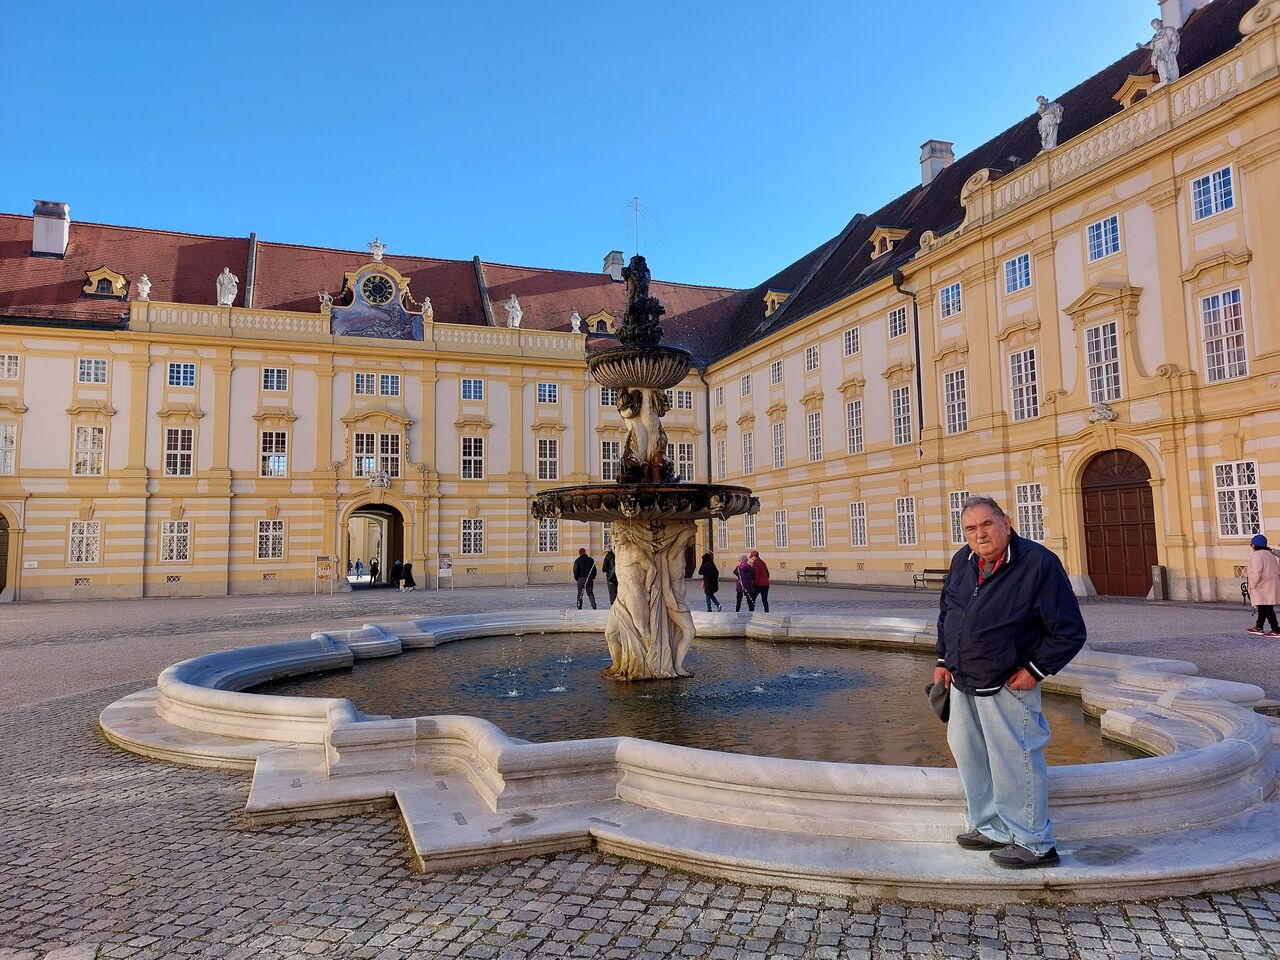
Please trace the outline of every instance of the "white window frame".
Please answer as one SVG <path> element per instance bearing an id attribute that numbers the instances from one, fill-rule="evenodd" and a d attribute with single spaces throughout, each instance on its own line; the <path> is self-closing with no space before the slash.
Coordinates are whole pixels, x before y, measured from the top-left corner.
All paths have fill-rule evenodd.
<path id="1" fill-rule="evenodd" d="M 285 521 L 280 519 L 257 520 L 257 546 L 256 557 L 258 561 L 285 560 Z"/>
<path id="2" fill-rule="evenodd" d="M 910 444 L 913 440 L 913 429 L 910 386 L 904 385 L 891 389 L 891 408 L 893 431 L 893 442 L 895 446 Z"/>
<path id="3" fill-rule="evenodd" d="M 727 521 L 721 520 L 716 523 L 716 531 L 717 549 L 723 551 L 728 549 L 728 525 Z"/>
<path id="4" fill-rule="evenodd" d="M 82 357 L 78 359 L 77 372 L 77 382 L 87 384 L 106 384 L 108 375 L 108 364 L 105 358 Z"/>
<path id="5" fill-rule="evenodd" d="M 857 326 L 853 326 L 846 329 L 843 334 L 843 352 L 845 357 L 851 356 L 860 353 L 860 328 Z"/>
<path id="6" fill-rule="evenodd" d="M 785 467 L 786 461 L 785 426 L 785 422 L 780 420 L 771 424 L 772 460 L 773 469 L 781 469 Z"/>
<path id="7" fill-rule="evenodd" d="M 159 561 L 165 563 L 190 562 L 190 520 L 161 520 Z"/>
<path id="8" fill-rule="evenodd" d="M 19 379 L 20 375 L 20 358 L 18 354 L 4 353 L 0 355 L 0 381 L 15 381 Z"/>
<path id="9" fill-rule="evenodd" d="M 750 373 L 740 376 L 740 396 L 745 397 L 751 396 L 752 391 L 752 378 Z"/>
<path id="10" fill-rule="evenodd" d="M 609 387 L 600 387 L 600 406 L 604 406 L 609 407 L 616 406 L 617 402 L 617 389 Z"/>
<path id="11" fill-rule="evenodd" d="M 946 434 L 955 434 L 966 432 L 968 428 L 967 393 L 967 380 L 965 367 L 944 372 L 943 382 Z"/>
<path id="12" fill-rule="evenodd" d="M 742 459 L 743 475 L 754 475 L 754 435 L 753 431 L 744 431 L 742 435 Z"/>
<path id="13" fill-rule="evenodd" d="M 1045 540 L 1045 530 L 1043 504 L 1043 489 L 1040 483 L 1017 484 L 1015 491 L 1015 498 L 1017 518 L 1017 530 L 1020 536 L 1039 542 Z"/>
<path id="14" fill-rule="evenodd" d="M 855 501 L 849 503 L 850 531 L 850 547 L 868 547 L 868 537 L 866 511 L 866 501 Z"/>
<path id="15" fill-rule="evenodd" d="M 781 385 L 783 382 L 783 364 L 781 360 L 776 360 L 771 362 L 770 367 L 770 381 L 771 385 Z"/>
<path id="16" fill-rule="evenodd" d="M 560 552 L 560 530 L 558 518 L 542 518 L 538 520 L 537 543 L 537 553 L 542 554 L 552 554 Z"/>
<path id="17" fill-rule="evenodd" d="M 811 549 L 825 549 L 827 545 L 826 540 L 825 507 L 820 505 L 810 506 L 810 519 Z"/>
<path id="18" fill-rule="evenodd" d="M 460 448 L 460 478 L 466 480 L 485 480 L 485 438 L 481 436 L 464 436 L 459 438 Z"/>
<path id="19" fill-rule="evenodd" d="M 693 391 L 690 389 L 677 389 L 675 396 L 675 409 L 680 410 L 693 410 Z"/>
<path id="20" fill-rule="evenodd" d="M 1113 214 L 1086 227 L 1086 255 L 1089 263 L 1097 262 L 1120 252 L 1121 246 L 1118 219 L 1118 214 Z"/>
<path id="21" fill-rule="evenodd" d="M 464 401 L 483 401 L 485 397 L 485 381 L 481 378 L 474 378 L 464 377 L 460 379 L 460 399 Z"/>
<path id="22" fill-rule="evenodd" d="M 621 457 L 622 442 L 618 440 L 601 440 L 600 445 L 601 467 L 601 480 L 606 481 L 616 481 L 618 477 L 618 462 Z"/>
<path id="23" fill-rule="evenodd" d="M 373 476 L 377 472 L 378 454 L 378 436 L 377 432 L 361 431 L 353 431 L 352 440 L 352 462 L 353 476 L 357 478 L 364 478 Z"/>
<path id="24" fill-rule="evenodd" d="M 381 373 L 378 375 L 379 393 L 380 396 L 398 397 L 401 396 L 401 375 L 397 373 Z"/>
<path id="25" fill-rule="evenodd" d="M 1205 378 L 1207 383 L 1217 383 L 1248 376 L 1248 356 L 1243 313 L 1243 298 L 1241 288 L 1235 287 L 1199 298 L 1201 325 L 1200 323 L 1205 360 Z"/>
<path id="26" fill-rule="evenodd" d="M 715 461 L 716 477 L 717 481 L 722 481 L 726 478 L 727 470 L 727 441 L 721 437 L 716 440 L 715 453 L 716 457 Z"/>
<path id="27" fill-rule="evenodd" d="M 261 387 L 264 392 L 287 392 L 289 388 L 289 369 L 285 367 L 262 367 L 261 372 Z"/>
<path id="28" fill-rule="evenodd" d="M 353 375 L 353 395 L 360 396 L 372 396 L 376 395 L 377 387 L 377 374 L 369 372 L 355 372 Z"/>
<path id="29" fill-rule="evenodd" d="M 615 546 L 613 536 L 613 525 L 612 521 L 607 521 L 602 523 L 602 544 L 605 551 L 613 550 Z"/>
<path id="30" fill-rule="evenodd" d="M 554 404 L 558 404 L 558 384 L 553 382 L 537 382 L 536 387 L 536 403 Z"/>
<path id="31" fill-rule="evenodd" d="M 1039 413 L 1037 361 L 1035 347 L 1012 353 L 1009 357 L 1012 417 L 1016 421 L 1023 421 L 1037 418 Z"/>
<path id="32" fill-rule="evenodd" d="M 892 340 L 906 335 L 908 328 L 908 314 L 906 305 L 901 305 L 891 309 L 887 316 L 887 324 L 888 338 Z"/>
<path id="33" fill-rule="evenodd" d="M 165 427 L 163 435 L 163 475 L 167 477 L 194 477 L 194 456 L 195 430 L 191 427 Z"/>
<path id="34" fill-rule="evenodd" d="M 1255 459 L 1214 463 L 1213 468 L 1218 534 L 1220 539 L 1248 538 L 1262 531 L 1262 516 L 1258 464 Z"/>
<path id="35" fill-rule="evenodd" d="M 1032 285 L 1031 274 L 1031 262 L 1029 253 L 1025 252 L 1004 261 L 1005 287 L 1006 296 L 1028 288 Z"/>
<path id="36" fill-rule="evenodd" d="M 807 449 L 809 462 L 820 462 L 823 458 L 822 414 L 820 410 L 816 410 L 807 412 L 806 421 Z"/>
<path id="37" fill-rule="evenodd" d="M 1234 181 L 1232 167 L 1228 166 L 1193 179 L 1191 183 L 1191 201 L 1193 222 L 1198 222 L 1234 208 Z"/>
<path id="38" fill-rule="evenodd" d="M 804 361 L 805 371 L 810 372 L 820 369 L 820 351 L 818 345 L 808 345 L 805 349 Z"/>
<path id="39" fill-rule="evenodd" d="M 918 541 L 916 522 L 916 505 L 914 496 L 896 498 L 897 533 L 899 546 L 916 546 Z"/>
<path id="40" fill-rule="evenodd" d="M 537 476 L 539 480 L 558 480 L 560 460 L 559 455 L 559 440 L 555 438 L 536 438 L 537 468 Z"/>
<path id="41" fill-rule="evenodd" d="M 676 474 L 679 479 L 685 482 L 692 482 L 696 479 L 695 475 L 696 465 L 694 443 L 685 441 L 668 445 L 669 456 L 676 465 Z"/>
<path id="42" fill-rule="evenodd" d="M 380 433 L 378 437 L 378 470 L 392 478 L 398 478 L 401 474 L 401 457 L 403 445 L 401 434 L 396 432 L 390 433 Z"/>
<path id="43" fill-rule="evenodd" d="M 68 535 L 68 563 L 73 564 L 98 564 L 101 558 L 101 520 L 74 520 L 69 522 Z"/>
<path id="44" fill-rule="evenodd" d="M 485 530 L 485 522 L 483 518 L 465 518 L 460 518 L 460 556 L 482 556 L 484 552 Z"/>
<path id="45" fill-rule="evenodd" d="M 714 390 L 714 404 L 717 408 L 724 407 L 725 403 L 725 398 L 723 385 L 717 385 Z"/>
<path id="46" fill-rule="evenodd" d="M 17 432 L 17 424 L 13 422 L 0 422 L 0 476 L 9 476 L 16 474 Z"/>
<path id="47" fill-rule="evenodd" d="M 196 381 L 196 363 L 188 361 L 171 361 L 167 363 L 166 376 L 166 382 L 169 387 L 194 388 Z"/>
<path id="48" fill-rule="evenodd" d="M 780 549 L 785 549 L 789 547 L 789 536 L 787 510 L 783 509 L 774 511 L 774 532 L 775 548 Z"/>
<path id="49" fill-rule="evenodd" d="M 106 426 L 95 424 L 75 424 L 73 432 L 73 476 L 103 476 L 105 472 L 106 453 L 105 444 Z"/>
<path id="50" fill-rule="evenodd" d="M 261 430 L 260 435 L 260 477 L 269 478 L 288 477 L 288 432 L 283 430 Z"/>
<path id="51" fill-rule="evenodd" d="M 751 550 L 757 548 L 756 537 L 756 515 L 748 514 L 744 516 L 744 545 L 746 549 Z"/>
<path id="52" fill-rule="evenodd" d="M 1090 403 L 1107 403 L 1122 399 L 1123 387 L 1119 348 L 1118 321 L 1112 320 L 1085 329 L 1086 367 Z"/>
<path id="53" fill-rule="evenodd" d="M 846 412 L 847 454 L 858 454 L 864 451 L 863 407 L 861 398 L 857 398 L 846 402 L 845 406 Z"/>
<path id="54" fill-rule="evenodd" d="M 969 498 L 969 491 L 965 490 L 953 491 L 949 494 L 949 514 L 951 543 L 955 545 L 964 544 L 966 541 L 963 529 L 962 515 L 964 502 Z"/>
<path id="55" fill-rule="evenodd" d="M 963 298 L 962 285 L 959 280 L 943 287 L 939 293 L 939 306 L 941 319 L 946 319 L 958 315 L 963 312 Z"/>

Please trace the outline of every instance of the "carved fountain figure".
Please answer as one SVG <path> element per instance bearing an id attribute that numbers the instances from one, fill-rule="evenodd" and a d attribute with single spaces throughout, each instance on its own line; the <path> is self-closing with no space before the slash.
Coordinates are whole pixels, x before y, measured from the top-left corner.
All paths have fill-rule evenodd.
<path id="1" fill-rule="evenodd" d="M 605 638 L 612 660 L 604 675 L 622 681 L 690 676 L 683 663 L 694 638 L 694 621 L 684 597 L 684 553 L 695 540 L 697 520 L 755 513 L 760 505 L 746 487 L 694 483 L 678 476 L 667 454 L 667 437 L 660 420 L 669 410 L 665 391 L 683 381 L 693 363 L 689 352 L 661 344 L 663 305 L 649 293 L 650 273 L 644 258 L 637 254 L 623 271 L 628 297 L 625 319 L 616 337 L 620 345 L 591 352 L 587 361 L 592 377 L 603 386 L 617 390 L 617 408 L 627 430 L 615 482 L 549 489 L 537 494 L 531 509 L 536 518 L 555 518 L 588 522 L 612 522 L 619 596 L 611 608 Z"/>

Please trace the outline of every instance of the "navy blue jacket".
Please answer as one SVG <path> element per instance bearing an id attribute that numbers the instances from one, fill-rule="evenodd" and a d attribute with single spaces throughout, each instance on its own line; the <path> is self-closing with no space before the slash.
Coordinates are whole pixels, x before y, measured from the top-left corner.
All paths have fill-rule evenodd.
<path id="1" fill-rule="evenodd" d="M 937 665 L 947 667 L 957 688 L 968 695 L 994 696 L 1017 670 L 1024 667 L 1039 681 L 1065 667 L 1085 644 L 1086 630 L 1079 606 L 1059 558 L 1047 548 L 1014 534 L 1010 541 L 1003 564 L 978 587 L 977 556 L 967 546 L 955 553 L 942 591 L 938 624 Z"/>

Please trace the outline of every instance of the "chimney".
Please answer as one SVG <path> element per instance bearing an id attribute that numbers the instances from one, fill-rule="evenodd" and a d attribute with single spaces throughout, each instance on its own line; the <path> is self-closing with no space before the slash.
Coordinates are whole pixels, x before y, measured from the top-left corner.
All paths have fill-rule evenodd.
<path id="1" fill-rule="evenodd" d="M 922 144 L 920 157 L 922 185 L 927 187 L 937 176 L 944 169 L 954 163 L 953 143 L 939 140 L 931 139 Z"/>
<path id="2" fill-rule="evenodd" d="M 613 250 L 608 253 L 604 259 L 603 272 L 610 276 L 616 282 L 622 282 L 622 270 L 624 266 L 623 251 Z"/>
<path id="3" fill-rule="evenodd" d="M 1208 5 L 1211 0 L 1160 0 L 1160 18 L 1165 25 L 1180 29 L 1195 11 Z"/>
<path id="4" fill-rule="evenodd" d="M 60 258 L 64 256 L 68 244 L 70 223 L 69 203 L 36 200 L 33 215 L 33 229 L 32 256 Z"/>

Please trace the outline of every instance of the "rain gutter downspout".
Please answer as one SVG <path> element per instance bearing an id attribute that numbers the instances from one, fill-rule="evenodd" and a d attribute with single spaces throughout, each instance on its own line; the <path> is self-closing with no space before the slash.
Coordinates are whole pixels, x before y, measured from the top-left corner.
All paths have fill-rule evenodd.
<path id="1" fill-rule="evenodd" d="M 922 451 L 924 423 L 920 336 L 920 327 L 917 297 L 915 292 L 903 290 L 903 285 L 905 278 L 900 269 L 894 269 L 892 276 L 893 285 L 898 294 L 911 297 L 913 308 L 913 342 L 916 389 L 916 400 L 918 431 L 918 450 Z"/>
<path id="2" fill-rule="evenodd" d="M 712 418 L 711 387 L 705 375 L 707 366 L 694 366 L 704 387 L 705 397 L 705 413 L 706 459 L 708 474 L 708 483 L 714 482 L 712 466 Z M 712 548 L 714 541 L 714 520 L 711 516 L 707 518 L 707 529 L 706 552 L 715 553 Z"/>

